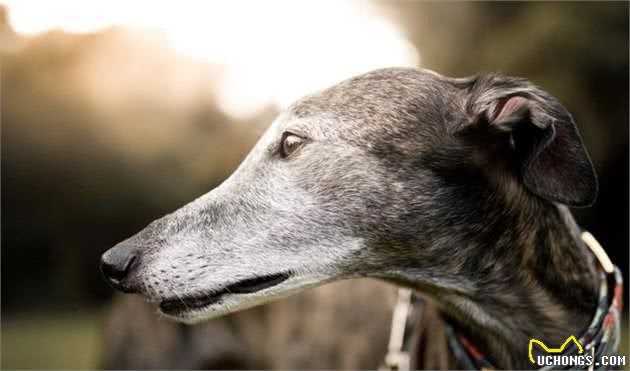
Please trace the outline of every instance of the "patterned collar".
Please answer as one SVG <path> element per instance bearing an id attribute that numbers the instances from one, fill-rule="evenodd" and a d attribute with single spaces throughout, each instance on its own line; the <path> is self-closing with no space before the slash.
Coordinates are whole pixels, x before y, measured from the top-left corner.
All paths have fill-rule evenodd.
<path id="1" fill-rule="evenodd" d="M 581 348 L 574 342 L 569 342 L 560 355 L 567 356 L 586 354 L 593 356 L 593 364 L 604 355 L 616 353 L 620 339 L 620 319 L 622 308 L 623 280 L 620 270 L 612 264 L 604 250 L 594 237 L 588 232 L 582 233 L 582 239 L 597 258 L 603 271 L 599 272 L 600 287 L 599 292 L 599 299 L 595 314 L 588 328 L 583 332 L 578 341 Z M 489 370 L 497 369 L 483 353 L 450 323 L 447 328 L 449 339 L 449 346 L 459 366 L 466 369 Z M 583 367 L 573 366 L 564 369 L 595 369 L 587 364 Z M 546 366 L 540 370 L 558 369 L 559 367 Z"/>
<path id="2" fill-rule="evenodd" d="M 589 326 L 581 335 L 578 341 L 581 348 L 574 342 L 568 342 L 561 352 L 563 356 L 586 354 L 593 356 L 593 362 L 591 366 L 586 365 L 581 369 L 594 369 L 595 360 L 600 359 L 602 355 L 608 355 L 616 352 L 620 341 L 620 319 L 622 308 L 623 280 L 620 270 L 612 263 L 602 247 L 589 232 L 582 232 L 582 239 L 599 261 L 602 270 L 599 274 L 600 283 L 599 294 L 599 300 L 595 314 Z M 384 364 L 378 369 L 404 371 L 409 370 L 409 346 L 411 331 L 410 321 L 414 308 L 421 309 L 420 300 L 408 289 L 399 289 L 399 298 L 394 311 L 388 351 Z M 451 351 L 460 369 L 493 370 L 497 369 L 487 357 L 452 324 L 447 323 L 448 343 Z M 559 367 L 544 367 L 540 370 L 546 370 Z M 580 367 L 565 367 L 565 369 L 580 369 Z"/>

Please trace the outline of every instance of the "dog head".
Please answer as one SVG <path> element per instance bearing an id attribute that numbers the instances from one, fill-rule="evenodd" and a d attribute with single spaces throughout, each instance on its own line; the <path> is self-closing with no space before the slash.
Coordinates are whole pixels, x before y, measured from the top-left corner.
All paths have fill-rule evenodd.
<path id="1" fill-rule="evenodd" d="M 526 203 L 532 205 L 558 202 L 580 207 L 593 201 L 596 191 L 595 175 L 572 118 L 559 102 L 525 80 L 493 75 L 454 79 L 415 69 L 382 69 L 359 76 L 300 100 L 279 115 L 236 171 L 220 186 L 173 213 L 158 219 L 134 236 L 107 251 L 102 258 L 102 268 L 107 280 L 120 290 L 143 294 L 148 300 L 160 303 L 161 311 L 181 321 L 193 322 L 239 310 L 334 280 L 360 276 L 395 277 L 397 271 L 408 269 L 434 273 L 424 275 L 426 281 L 448 282 L 453 256 L 446 256 L 438 247 L 461 240 L 481 229 L 484 214 Z"/>

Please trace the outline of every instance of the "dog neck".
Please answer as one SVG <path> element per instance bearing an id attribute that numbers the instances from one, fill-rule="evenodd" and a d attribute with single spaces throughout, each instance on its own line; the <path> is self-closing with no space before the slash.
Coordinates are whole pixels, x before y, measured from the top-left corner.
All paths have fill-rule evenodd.
<path id="1" fill-rule="evenodd" d="M 386 273 L 384 278 L 415 289 L 435 302 L 454 325 L 500 368 L 529 368 L 527 349 L 529 340 L 534 337 L 548 344 L 560 344 L 570 335 L 580 336 L 591 320 L 597 303 L 597 271 L 595 259 L 581 241 L 579 228 L 566 207 L 545 203 L 541 203 L 527 212 L 496 215 L 496 219 L 485 219 L 486 228 L 455 242 L 458 251 L 442 252 L 442 259 L 434 260 L 433 267 L 427 265 L 427 256 L 419 256 L 417 262 L 400 262 L 399 269 Z"/>

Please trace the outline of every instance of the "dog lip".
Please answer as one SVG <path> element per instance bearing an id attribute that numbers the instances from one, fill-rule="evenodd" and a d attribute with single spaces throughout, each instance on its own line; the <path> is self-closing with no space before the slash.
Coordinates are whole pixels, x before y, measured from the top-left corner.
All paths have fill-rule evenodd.
<path id="1" fill-rule="evenodd" d="M 215 303 L 219 302 L 224 292 L 219 292 L 217 293 L 201 296 L 189 297 L 185 297 L 174 299 L 164 300 L 159 305 L 161 311 L 166 314 L 177 315 L 189 310 L 202 308 Z"/>
<path id="2" fill-rule="evenodd" d="M 219 302 L 224 295 L 229 294 L 248 294 L 257 292 L 277 285 L 291 277 L 290 273 L 285 272 L 241 280 L 231 284 L 218 291 L 207 294 L 196 295 L 164 300 L 159 305 L 161 311 L 166 314 L 173 315 L 181 314 L 192 309 L 199 309 Z"/>
<path id="3" fill-rule="evenodd" d="M 228 286 L 224 289 L 227 293 L 238 294 L 253 293 L 279 284 L 289 278 L 291 274 L 285 272 L 252 278 L 239 281 Z"/>

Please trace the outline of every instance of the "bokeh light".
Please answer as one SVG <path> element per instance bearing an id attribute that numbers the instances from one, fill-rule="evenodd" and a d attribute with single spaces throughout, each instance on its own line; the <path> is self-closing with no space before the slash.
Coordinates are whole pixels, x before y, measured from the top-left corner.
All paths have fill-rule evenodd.
<path id="1" fill-rule="evenodd" d="M 218 86 L 217 104 L 226 113 L 236 118 L 252 117 L 270 103 L 282 109 L 302 95 L 328 86 L 342 79 L 380 67 L 403 66 L 417 66 L 420 60 L 419 53 L 395 25 L 379 14 L 376 4 L 365 1 L 356 2 L 342 1 L 219 1 L 199 2 L 108 1 L 95 2 L 66 0 L 52 2 L 7 0 L 2 2 L 10 9 L 10 24 L 20 34 L 35 34 L 55 29 L 77 33 L 95 32 L 108 27 L 117 26 L 139 31 L 165 42 L 178 53 L 224 67 Z"/>

